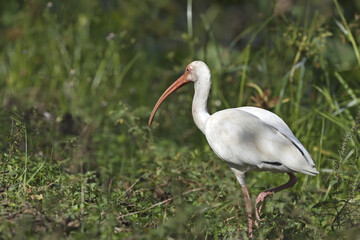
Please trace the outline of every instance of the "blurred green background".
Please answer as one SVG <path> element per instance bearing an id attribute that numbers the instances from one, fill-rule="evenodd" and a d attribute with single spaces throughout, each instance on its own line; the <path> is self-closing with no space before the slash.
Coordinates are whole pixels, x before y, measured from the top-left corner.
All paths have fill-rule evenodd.
<path id="1" fill-rule="evenodd" d="M 310 153 L 320 171 L 316 178 L 298 174 L 299 182 L 291 189 L 272 196 L 264 209 L 263 222 L 254 232 L 256 239 L 328 239 L 342 237 L 354 240 L 360 233 L 360 116 L 359 112 L 360 94 L 360 1 L 301 1 L 289 0 L 265 1 L 143 0 L 139 1 L 103 0 L 56 1 L 26 0 L 0 1 L 0 239 L 36 239 L 40 238 L 77 239 L 89 238 L 110 239 L 247 239 L 247 220 L 239 184 L 226 164 L 213 153 L 201 132 L 196 127 L 191 117 L 192 86 L 188 85 L 166 100 L 156 115 L 151 129 L 146 125 L 152 108 L 163 91 L 182 74 L 187 64 L 195 60 L 205 61 L 211 70 L 213 83 L 208 106 L 211 113 L 226 108 L 251 105 L 268 109 L 281 116 Z M 252 197 L 267 188 L 287 182 L 287 174 L 249 173 L 248 184 Z"/>

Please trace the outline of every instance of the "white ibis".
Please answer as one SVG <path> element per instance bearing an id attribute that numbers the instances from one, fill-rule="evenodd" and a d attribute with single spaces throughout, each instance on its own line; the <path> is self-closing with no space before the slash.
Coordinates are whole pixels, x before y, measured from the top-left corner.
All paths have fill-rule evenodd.
<path id="1" fill-rule="evenodd" d="M 205 135 L 209 144 L 218 157 L 225 161 L 234 173 L 241 186 L 246 203 L 246 208 L 248 215 L 248 225 L 250 238 L 252 234 L 253 223 L 257 224 L 253 217 L 253 208 L 246 184 L 246 180 L 245 173 L 251 171 L 266 171 L 287 173 L 290 178 L 288 182 L 280 186 L 270 189 L 259 194 L 255 202 L 255 208 L 256 218 L 260 221 L 260 214 L 265 198 L 272 194 L 291 187 L 296 183 L 297 179 L 293 172 L 303 173 L 314 176 L 319 173 L 310 155 L 300 142 L 293 134 L 289 128 L 283 120 L 272 112 L 260 108 L 252 107 L 241 107 L 222 110 L 211 115 L 207 111 L 207 102 L 211 85 L 211 75 L 208 67 L 203 61 L 194 61 L 187 66 L 183 75 L 170 86 L 162 95 L 157 102 L 151 114 L 148 124 L 150 126 L 157 110 L 164 99 L 183 85 L 193 81 L 195 90 L 192 105 L 192 113 L 194 121 L 197 126 Z"/>

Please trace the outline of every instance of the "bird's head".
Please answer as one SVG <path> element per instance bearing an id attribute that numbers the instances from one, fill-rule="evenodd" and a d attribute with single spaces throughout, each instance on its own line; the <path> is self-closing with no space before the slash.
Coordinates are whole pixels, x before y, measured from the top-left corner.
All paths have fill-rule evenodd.
<path id="1" fill-rule="evenodd" d="M 210 71 L 208 67 L 204 62 L 200 61 L 194 61 L 191 63 L 186 67 L 184 75 L 188 81 L 196 82 L 200 80 L 206 79 L 209 80 L 210 78 Z"/>
<path id="2" fill-rule="evenodd" d="M 155 106 L 152 111 L 148 124 L 150 126 L 152 122 L 154 116 L 161 103 L 172 93 L 174 92 L 182 86 L 190 82 L 198 83 L 201 81 L 210 81 L 210 71 L 208 67 L 204 62 L 200 61 L 194 61 L 188 65 L 185 69 L 184 74 L 177 79 L 161 96 L 158 100 Z"/>

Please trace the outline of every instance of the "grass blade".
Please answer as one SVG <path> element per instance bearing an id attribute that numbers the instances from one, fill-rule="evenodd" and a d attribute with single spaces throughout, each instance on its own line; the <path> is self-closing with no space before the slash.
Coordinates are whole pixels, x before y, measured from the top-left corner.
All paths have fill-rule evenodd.
<path id="1" fill-rule="evenodd" d="M 337 11 L 338 12 L 346 30 L 346 31 L 347 32 L 343 31 L 345 35 L 351 43 L 355 54 L 359 65 L 360 67 L 360 57 L 359 50 L 357 46 L 356 42 L 352 34 L 351 29 L 350 29 L 346 20 L 342 12 L 337 0 L 334 0 L 334 1 Z M 342 28 L 341 28 L 342 30 L 344 29 Z"/>

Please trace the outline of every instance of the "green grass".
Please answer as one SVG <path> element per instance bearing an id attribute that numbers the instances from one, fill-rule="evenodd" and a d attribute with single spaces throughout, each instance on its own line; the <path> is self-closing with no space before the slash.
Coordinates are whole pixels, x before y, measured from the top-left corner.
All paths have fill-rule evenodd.
<path id="1" fill-rule="evenodd" d="M 264 221 L 254 232 L 256 239 L 353 239 L 360 234 L 360 143 L 360 67 L 359 63 L 360 23 L 357 13 L 360 9 L 357 2 L 337 2 L 308 1 L 292 3 L 288 10 L 269 1 L 162 1 L 146 0 L 142 1 L 92 0 L 57 2 L 33 1 L 9 1 L 0 3 L 0 165 L 0 239 L 51 239 L 247 239 L 247 221 L 240 187 L 230 169 L 212 151 L 191 118 L 192 87 L 188 86 L 169 98 L 157 114 L 151 128 L 146 126 L 151 109 L 160 95 L 182 72 L 187 64 L 197 58 L 208 63 L 214 80 L 208 108 L 212 113 L 224 108 L 251 105 L 266 107 L 283 118 L 312 156 L 321 173 L 315 177 L 297 174 L 299 181 L 292 189 L 276 194 L 269 199 L 264 210 Z M 287 181 L 287 174 L 249 173 L 247 180 L 252 197 L 268 187 L 274 187 Z"/>

